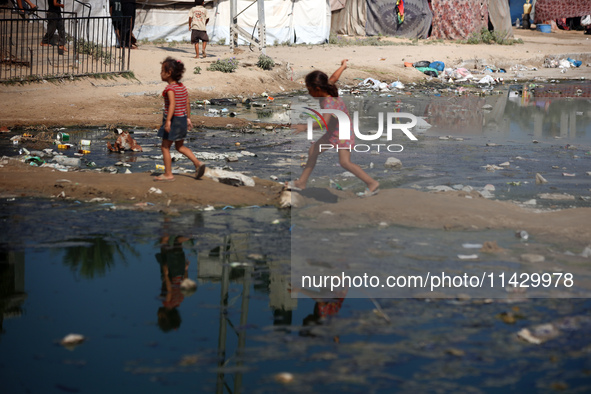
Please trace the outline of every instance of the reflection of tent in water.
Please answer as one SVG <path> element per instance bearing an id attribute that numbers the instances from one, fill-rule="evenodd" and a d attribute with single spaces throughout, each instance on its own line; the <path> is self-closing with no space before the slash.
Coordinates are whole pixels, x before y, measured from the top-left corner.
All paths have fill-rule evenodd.
<path id="1" fill-rule="evenodd" d="M 429 131 L 437 134 L 468 135 L 478 135 L 486 131 L 507 132 L 509 129 L 509 121 L 504 115 L 507 100 L 508 92 L 502 95 L 489 96 L 485 98 L 479 97 L 462 97 L 446 100 L 442 99 L 429 103 L 424 113 L 427 121 L 433 126 Z"/>
<path id="2" fill-rule="evenodd" d="M 506 115 L 514 122 L 520 125 L 522 130 L 529 130 L 533 129 L 534 137 L 545 137 L 577 138 L 588 133 L 591 125 L 591 115 L 588 102 L 591 95 L 591 88 L 590 84 L 570 83 L 569 84 L 547 85 L 536 86 L 532 91 L 527 85 L 521 86 L 515 85 L 510 87 Z"/>
<path id="3" fill-rule="evenodd" d="M 427 122 L 433 125 L 429 132 L 441 133 L 464 134 L 481 134 L 483 125 L 483 112 L 482 108 L 486 103 L 484 98 L 476 97 L 458 97 L 460 98 L 443 99 L 435 100 L 429 104 L 426 110 L 425 115 Z"/>
<path id="4" fill-rule="evenodd" d="M 331 31 L 336 34 L 357 35 L 387 35 L 414 38 L 427 38 L 431 29 L 431 36 L 438 38 L 453 39 L 466 38 L 472 33 L 489 27 L 489 21 L 495 31 L 507 32 L 507 36 L 512 36 L 510 11 L 508 0 L 432 0 L 430 6 L 427 0 L 404 0 L 404 21 L 399 23 L 396 0 L 347 0 L 343 8 L 333 8 L 331 24 Z M 341 4 L 345 0 L 338 0 Z"/>

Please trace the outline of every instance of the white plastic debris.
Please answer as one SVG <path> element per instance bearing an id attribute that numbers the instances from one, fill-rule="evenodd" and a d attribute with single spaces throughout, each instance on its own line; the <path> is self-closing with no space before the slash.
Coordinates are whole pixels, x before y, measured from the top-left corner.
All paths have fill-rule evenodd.
<path id="1" fill-rule="evenodd" d="M 399 81 L 394 81 L 396 82 L 392 82 L 389 86 L 390 89 L 404 89 L 404 84 Z"/>
<path id="2" fill-rule="evenodd" d="M 478 249 L 482 248 L 483 245 L 478 243 L 474 244 L 470 243 L 466 243 L 462 244 L 462 247 L 468 249 Z"/>
<path id="3" fill-rule="evenodd" d="M 486 75 L 477 82 L 480 84 L 494 84 L 496 83 L 493 77 L 489 75 Z"/>
<path id="4" fill-rule="evenodd" d="M 78 334 L 67 334 L 59 343 L 63 346 L 71 348 L 82 343 L 85 339 L 84 335 Z"/>
<path id="5" fill-rule="evenodd" d="M 189 278 L 184 278 L 180 285 L 180 287 L 181 289 L 186 290 L 194 290 L 198 287 L 197 286 L 196 282 Z"/>
<path id="6" fill-rule="evenodd" d="M 291 383 L 294 379 L 294 375 L 290 373 L 286 372 L 282 372 L 275 375 L 275 380 L 280 383 L 287 384 Z"/>

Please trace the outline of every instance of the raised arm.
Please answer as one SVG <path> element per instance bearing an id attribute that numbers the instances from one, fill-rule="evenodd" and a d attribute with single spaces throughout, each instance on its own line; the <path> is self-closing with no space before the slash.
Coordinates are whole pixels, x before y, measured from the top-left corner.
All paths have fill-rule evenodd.
<path id="1" fill-rule="evenodd" d="M 347 68 L 347 63 L 348 59 L 344 59 L 343 61 L 342 59 L 341 66 L 330 76 L 329 81 L 329 83 L 335 84 L 339 79 L 344 70 Z"/>

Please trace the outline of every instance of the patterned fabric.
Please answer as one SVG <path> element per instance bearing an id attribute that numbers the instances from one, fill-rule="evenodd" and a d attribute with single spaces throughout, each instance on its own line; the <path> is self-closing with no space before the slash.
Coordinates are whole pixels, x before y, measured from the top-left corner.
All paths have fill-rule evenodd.
<path id="1" fill-rule="evenodd" d="M 351 124 L 351 139 L 341 140 L 339 138 L 339 129 L 337 125 L 333 130 L 327 130 L 326 134 L 330 135 L 329 141 L 333 146 L 341 148 L 349 148 L 354 146 L 354 133 L 352 127 L 352 121 Z M 336 97 L 328 97 L 320 100 L 320 107 L 323 109 L 332 109 L 339 110 L 347 114 L 348 117 L 350 118 L 348 110 L 342 98 Z M 332 124 L 337 121 L 333 116 L 333 120 L 329 121 L 328 125 L 330 129 Z"/>
<path id="2" fill-rule="evenodd" d="M 429 8 L 427 0 L 405 0 L 403 4 L 403 22 L 399 23 L 397 11 L 397 2 L 390 0 L 367 0 L 367 18 L 366 31 L 367 35 L 381 35 L 396 36 L 412 38 L 427 38 L 431 25 L 433 14 Z"/>
<path id="3" fill-rule="evenodd" d="M 432 26 L 432 37 L 443 39 L 465 39 L 469 37 L 472 32 L 479 32 L 483 28 L 488 28 L 488 0 L 432 0 L 433 17 Z"/>
<path id="4" fill-rule="evenodd" d="M 537 0 L 534 9 L 534 23 L 540 23 L 561 18 L 578 17 L 591 14 L 591 1 L 587 0 L 562 0 L 558 1 L 554 0 Z"/>
<path id="5" fill-rule="evenodd" d="M 168 91 L 173 91 L 175 98 L 175 109 L 174 116 L 187 116 L 187 108 L 188 92 L 186 88 L 183 84 L 179 82 L 179 83 L 170 84 L 165 88 L 163 92 L 164 102 L 164 116 L 166 117 L 168 114 L 168 109 L 170 104 L 168 96 Z"/>
<path id="6" fill-rule="evenodd" d="M 197 30 L 206 31 L 206 21 L 208 18 L 208 16 L 206 8 L 202 6 L 197 6 L 192 8 L 189 12 L 189 18 L 192 18 L 191 25 L 191 30 Z"/>

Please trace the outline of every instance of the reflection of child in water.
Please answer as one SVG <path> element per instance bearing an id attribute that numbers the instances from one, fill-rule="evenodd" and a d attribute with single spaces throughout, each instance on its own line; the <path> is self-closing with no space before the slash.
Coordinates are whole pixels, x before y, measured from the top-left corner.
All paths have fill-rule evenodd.
<path id="1" fill-rule="evenodd" d="M 292 288 L 290 292 L 298 292 L 308 296 L 316 301 L 314 306 L 313 313 L 307 316 L 303 320 L 303 325 L 304 327 L 323 324 L 327 319 L 338 314 L 346 297 L 349 288 L 342 288 L 330 292 L 330 297 L 324 297 L 322 292 L 311 291 L 303 288 Z M 305 328 L 300 331 L 300 335 L 305 336 L 315 336 L 312 332 L 312 328 Z M 340 338 L 336 335 L 333 340 L 338 343 Z"/>
<path id="2" fill-rule="evenodd" d="M 188 271 L 189 261 L 185 256 L 182 245 L 188 238 L 179 236 L 174 238 L 166 236 L 161 239 L 161 249 L 160 253 L 156 254 L 156 258 L 160 265 L 161 269 L 162 284 L 160 297 L 162 298 L 162 306 L 158 310 L 158 325 L 162 331 L 167 332 L 173 329 L 180 327 L 181 322 L 181 318 L 177 309 L 183 301 L 184 297 L 180 287 L 182 280 L 188 277 Z"/>

